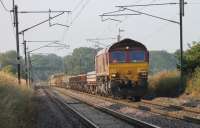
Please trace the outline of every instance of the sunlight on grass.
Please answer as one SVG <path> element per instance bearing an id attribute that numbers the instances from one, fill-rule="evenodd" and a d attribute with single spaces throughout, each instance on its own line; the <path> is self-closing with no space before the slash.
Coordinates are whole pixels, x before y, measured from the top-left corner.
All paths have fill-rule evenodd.
<path id="1" fill-rule="evenodd" d="M 13 76 L 9 74 L 2 72 L 0 72 L 0 100 L 1 98 L 0 105 L 0 128 L 31 128 L 32 124 L 31 125 L 32 119 L 32 114 L 34 110 L 31 100 L 33 92 L 32 92 L 30 88 L 29 90 L 26 86 L 24 81 L 22 79 L 22 84 L 20 85 L 17 84 L 17 79 Z"/>
<path id="2" fill-rule="evenodd" d="M 188 85 L 186 89 L 186 93 L 192 96 L 193 96 L 197 97 L 196 96 L 200 97 L 200 68 L 197 68 L 194 73 L 190 79 L 187 83 L 187 85 Z"/>
<path id="3" fill-rule="evenodd" d="M 175 71 L 162 71 L 164 72 L 160 72 L 154 75 L 149 77 L 149 90 L 155 94 L 157 96 L 173 96 L 177 94 L 177 92 L 180 80 L 179 72 Z"/>

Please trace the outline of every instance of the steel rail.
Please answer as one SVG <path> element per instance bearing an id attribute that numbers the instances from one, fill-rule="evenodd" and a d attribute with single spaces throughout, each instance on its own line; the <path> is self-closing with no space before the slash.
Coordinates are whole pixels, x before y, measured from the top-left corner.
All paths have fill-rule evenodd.
<path id="1" fill-rule="evenodd" d="M 196 111 L 189 108 L 190 107 L 185 107 L 177 105 L 169 104 L 163 105 L 165 104 L 161 104 L 154 102 L 146 100 L 142 100 L 141 102 L 147 104 L 158 106 L 163 107 L 170 108 L 168 107 L 181 110 L 187 112 L 195 113 L 196 114 L 200 114 L 200 111 Z"/>
<path id="2" fill-rule="evenodd" d="M 54 95 L 50 94 L 48 91 L 44 90 L 44 91 L 47 95 L 54 103 L 63 108 L 66 110 L 68 110 L 72 113 L 76 115 L 86 127 L 91 128 L 101 128 L 95 124 L 86 117 L 72 107 L 66 103 L 64 102 L 60 99 Z"/>
<path id="3" fill-rule="evenodd" d="M 58 91 L 64 95 L 68 96 L 79 101 L 84 103 L 90 106 L 103 112 L 113 116 L 130 124 L 136 127 L 143 128 L 160 128 L 160 127 L 140 120 L 124 114 L 120 113 L 108 108 L 98 105 L 94 105 L 94 104 L 87 101 L 81 98 L 81 99 L 74 96 L 70 94 L 67 94 L 61 91 Z"/>
<path id="4" fill-rule="evenodd" d="M 194 122 L 192 123 L 200 124 L 200 120 L 198 119 L 187 116 L 185 116 L 181 117 L 173 113 L 172 113 L 165 111 L 157 111 L 157 109 L 152 109 L 146 106 L 142 105 L 135 104 L 131 102 L 126 100 L 127 101 L 123 100 L 118 100 L 107 97 L 97 96 L 99 95 L 94 95 L 82 92 L 78 92 L 80 93 L 83 94 L 97 98 L 99 98 L 106 101 L 112 102 L 118 104 L 126 105 L 126 106 L 140 110 L 144 110 L 154 114 L 157 114 L 168 117 L 181 120 L 189 122 Z M 193 110 L 188 109 L 190 108 L 184 108 L 183 111 L 194 113 L 198 114 L 200 112 Z M 78 91 L 73 90 L 72 91 L 76 92 Z M 159 105 L 162 107 L 165 107 L 163 106 Z M 166 107 L 168 108 L 171 106 Z M 158 104 L 157 106 L 159 106 Z M 153 103 L 152 104 L 153 106 Z M 178 107 L 177 108 L 178 110 Z"/>

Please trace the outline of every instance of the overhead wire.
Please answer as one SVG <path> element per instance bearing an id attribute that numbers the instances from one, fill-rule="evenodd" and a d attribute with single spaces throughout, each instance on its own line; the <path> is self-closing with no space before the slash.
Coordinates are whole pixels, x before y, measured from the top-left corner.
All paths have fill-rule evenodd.
<path id="1" fill-rule="evenodd" d="M 121 24 L 130 17 L 126 16 L 125 17 L 122 21 L 122 22 L 118 22 L 116 25 L 116 27 L 119 27 L 120 23 Z M 143 1 L 144 0 L 137 0 L 137 1 L 133 3 L 136 4 L 137 4 Z M 151 0 L 150 3 L 150 4 L 156 2 L 158 0 Z M 142 11 L 143 10 L 144 10 L 145 7 L 143 7 L 140 9 L 138 9 Z M 103 34 L 105 31 L 104 29 Z"/>
<path id="2" fill-rule="evenodd" d="M 106 32 L 106 28 L 108 31 L 112 30 L 111 29 L 110 25 L 106 25 L 108 26 L 104 29 L 103 28 L 103 32 L 100 32 L 104 34 Z M 125 19 L 122 20 L 122 22 L 117 22 L 116 27 L 120 26 L 118 25 L 120 24 L 129 18 L 126 16 L 125 15 Z M 141 2 L 142 1 L 144 0 L 138 0 L 134 2 L 136 4 Z M 154 1 L 155 0 L 153 0 L 153 1 Z M 118 11 L 119 11 L 119 10 L 118 9 Z M 117 12 L 117 11 L 116 10 L 116 12 Z M 108 30 L 108 29 L 109 29 L 110 30 Z"/>
<path id="3" fill-rule="evenodd" d="M 10 12 L 11 11 L 7 8 L 6 7 L 2 0 L 0 0 L 1 3 L 3 7 L 6 12 Z"/>
<path id="4" fill-rule="evenodd" d="M 124 20 L 122 20 L 121 24 L 122 23 L 127 20 L 128 20 L 129 17 L 127 15 Z M 151 4 L 157 1 L 158 0 L 152 0 L 148 3 Z M 143 8 L 139 9 L 139 11 L 143 11 L 146 7 L 141 7 Z M 143 0 L 140 0 L 136 1 L 135 5 L 136 4 L 142 1 Z M 120 23 L 119 22 L 116 26 L 119 26 Z"/>
<path id="5" fill-rule="evenodd" d="M 165 29 L 168 25 L 167 26 L 165 22 L 164 24 L 157 29 L 153 32 L 150 34 L 146 36 L 145 35 L 145 40 L 147 40 L 151 37 L 152 37 L 153 34 L 161 31 L 161 29 L 162 31 L 164 27 Z M 147 4 L 149 5 L 153 5 L 153 1 L 154 2 L 157 0 L 152 0 L 151 3 Z M 145 7 L 147 7 L 147 6 L 143 6 L 142 10 L 144 10 Z M 171 17 L 171 18 L 175 18 L 173 17 L 175 16 Z M 118 25 L 119 25 L 119 24 L 118 23 Z"/>
<path id="6" fill-rule="evenodd" d="M 70 23 L 70 27 L 72 27 L 72 25 L 78 18 L 81 14 L 82 12 L 83 14 L 83 11 L 89 3 L 91 0 L 87 0 L 84 5 L 81 7 L 81 3 L 82 5 L 84 2 L 84 0 L 80 0 L 80 2 L 76 5 L 72 11 L 73 12 L 77 10 L 79 8 L 80 8 L 78 13 L 73 17 Z M 69 30 L 69 28 L 64 30 L 63 35 L 61 40 L 64 41 L 65 39 L 66 34 L 67 30 Z M 67 21 L 66 22 L 67 24 Z"/>
<path id="7" fill-rule="evenodd" d="M 164 23 L 156 29 L 156 30 L 149 34 L 145 36 L 144 37 L 144 38 L 146 41 L 153 37 L 156 33 L 160 32 L 169 26 L 171 24 L 169 24 L 166 22 Z M 174 16 L 170 18 L 173 18 L 177 15 Z"/>
<path id="8" fill-rule="evenodd" d="M 89 3 L 91 0 L 87 0 L 84 5 L 83 5 L 79 11 L 72 20 L 71 23 L 72 25 L 76 20 L 81 14 L 86 7 Z"/>
<path id="9" fill-rule="evenodd" d="M 15 32 L 14 24 L 13 23 L 14 19 L 12 14 L 10 12 L 10 17 L 11 21 L 12 29 L 14 37 L 16 37 Z"/>
<path id="10" fill-rule="evenodd" d="M 12 13 L 11 10 L 8 9 L 5 5 L 2 0 L 0 0 L 0 2 L 6 12 L 9 12 L 10 16 L 11 23 L 12 27 L 12 31 L 14 31 L 12 33 L 15 39 L 16 36 L 15 33 L 14 24 L 13 23 L 14 19 L 11 13 Z"/>
<path id="11" fill-rule="evenodd" d="M 80 0 L 78 3 L 72 10 L 74 12 L 77 10 L 84 1 L 85 0 Z"/>
<path id="12" fill-rule="evenodd" d="M 80 6 L 84 1 L 85 0 L 81 0 L 77 3 L 79 4 L 76 4 L 74 8 L 73 7 L 72 12 L 75 12 Z M 69 29 L 70 28 L 66 28 L 63 33 L 62 36 L 62 37 L 61 41 L 64 42 L 66 34 Z M 66 24 L 68 24 L 68 20 L 69 22 L 68 18 L 65 23 Z M 71 24 L 70 27 L 73 27 L 71 25 L 73 24 Z"/>

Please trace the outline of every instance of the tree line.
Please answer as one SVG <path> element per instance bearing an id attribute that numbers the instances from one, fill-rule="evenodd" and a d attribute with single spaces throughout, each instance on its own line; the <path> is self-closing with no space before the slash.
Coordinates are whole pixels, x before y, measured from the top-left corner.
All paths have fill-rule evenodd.
<path id="1" fill-rule="evenodd" d="M 87 47 L 82 47 L 74 49 L 72 54 L 62 57 L 55 55 L 56 54 L 40 55 L 41 54 L 31 56 L 32 64 L 32 70 L 34 78 L 34 79 L 47 80 L 50 75 L 58 73 L 63 73 L 63 72 L 68 75 L 74 75 L 78 74 L 85 73 L 95 70 L 95 56 L 100 49 L 96 49 Z M 174 70 L 178 68 L 179 66 L 179 51 L 178 51 L 174 53 L 169 53 L 166 51 L 150 51 L 150 67 L 149 71 L 151 75 L 152 74 L 159 72 L 163 70 Z M 189 49 L 184 52 L 184 69 L 185 73 L 193 72 L 196 68 L 200 66 L 200 42 L 193 42 Z M 16 52 L 14 51 L 9 51 L 4 53 L 0 53 L 0 69 L 3 71 L 11 73 L 16 76 L 17 71 L 17 67 Z M 24 68 L 24 60 L 22 56 L 21 58 L 22 72 L 22 76 L 24 77 L 25 72 L 23 66 Z"/>

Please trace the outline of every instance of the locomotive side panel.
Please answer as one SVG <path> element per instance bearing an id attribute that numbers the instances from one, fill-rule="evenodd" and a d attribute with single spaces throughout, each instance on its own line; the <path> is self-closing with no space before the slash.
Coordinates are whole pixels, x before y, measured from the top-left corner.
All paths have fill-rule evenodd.
<path id="1" fill-rule="evenodd" d="M 99 52 L 98 53 L 95 58 L 95 62 L 96 66 L 95 65 L 96 71 L 96 75 L 99 76 L 105 76 L 109 74 L 108 67 L 108 61 L 107 52 L 108 54 L 107 49 L 104 49 Z"/>

